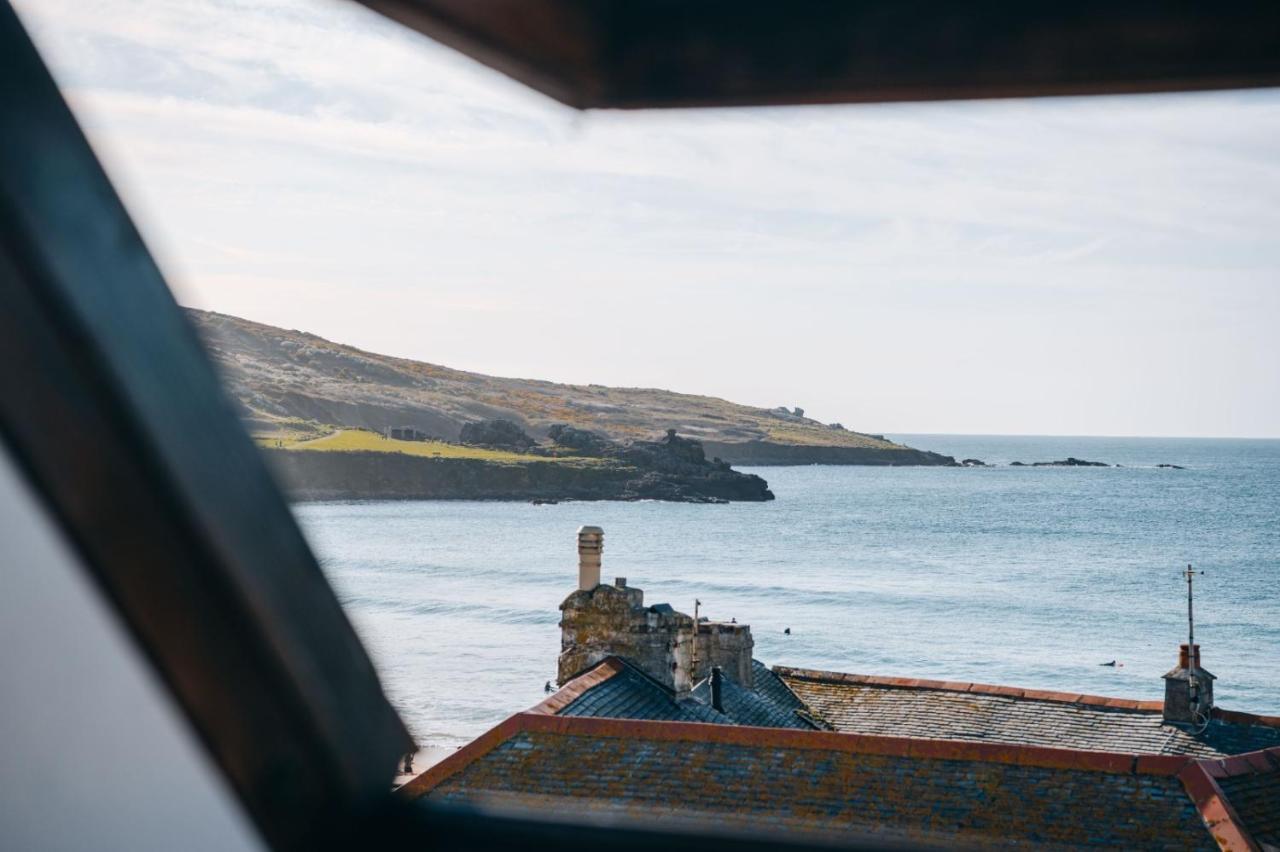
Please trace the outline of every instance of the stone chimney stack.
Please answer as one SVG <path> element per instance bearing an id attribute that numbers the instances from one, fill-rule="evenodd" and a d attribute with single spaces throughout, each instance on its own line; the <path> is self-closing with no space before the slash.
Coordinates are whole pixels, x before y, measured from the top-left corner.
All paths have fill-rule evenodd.
<path id="1" fill-rule="evenodd" d="M 601 584 L 602 528 L 585 525 L 578 530 L 579 575 L 577 588 L 560 604 L 561 651 L 558 661 L 557 683 L 561 685 L 607 657 L 617 655 L 681 697 L 687 695 L 700 680 L 711 676 L 713 667 L 720 668 L 715 680 L 726 677 L 749 689 L 753 682 L 752 653 L 753 643 L 749 626 L 732 622 L 698 621 L 665 603 L 645 606 L 643 590 L 629 585 L 626 578 L 617 577 L 612 585 Z"/>
<path id="2" fill-rule="evenodd" d="M 1200 666 L 1200 645 L 1196 644 L 1193 650 L 1185 642 L 1180 647 L 1178 666 L 1164 675 L 1165 691 L 1163 717 L 1166 722 L 1199 726 L 1207 722 L 1213 707 L 1213 683 L 1215 676 Z"/>
<path id="3" fill-rule="evenodd" d="M 578 589 L 584 591 L 591 591 L 600 583 L 603 543 L 603 529 L 597 526 L 581 526 L 577 533 L 579 561 L 579 576 Z"/>

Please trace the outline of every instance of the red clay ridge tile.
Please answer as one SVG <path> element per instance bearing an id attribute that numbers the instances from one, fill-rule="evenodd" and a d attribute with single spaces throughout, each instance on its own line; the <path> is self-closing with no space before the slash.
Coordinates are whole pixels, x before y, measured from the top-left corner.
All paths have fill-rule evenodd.
<path id="1" fill-rule="evenodd" d="M 412 799 L 418 798 L 483 756 L 508 739 L 520 732 L 522 725 L 520 716 L 513 716 L 491 729 L 408 782 L 397 790 L 397 794 Z"/>
<path id="2" fill-rule="evenodd" d="M 1184 755 L 1139 755 L 1136 760 L 1134 770 L 1138 774 L 1164 776 L 1174 776 L 1181 772 L 1192 759 Z"/>
<path id="3" fill-rule="evenodd" d="M 1034 689 L 1028 689 L 1024 691 L 1023 699 L 1027 700 L 1048 701 L 1066 703 L 1078 703 L 1084 696 L 1078 693 L 1070 693 L 1058 692 Z"/>
<path id="4" fill-rule="evenodd" d="M 1031 766 L 1045 766 L 1057 769 L 1067 769 L 1100 772 L 1111 774 L 1131 774 L 1136 772 L 1136 756 L 1131 754 L 1078 751 L 1062 749 L 1045 749 L 1043 755 L 1024 752 L 1019 763 Z"/>
<path id="5" fill-rule="evenodd" d="M 1206 770 L 1208 761 L 1194 761 L 1189 764 L 1177 775 L 1194 803 L 1204 824 L 1221 849 L 1233 852 L 1256 852 L 1260 847 L 1255 843 L 1216 782 Z"/>
<path id="6" fill-rule="evenodd" d="M 1240 756 L 1233 756 L 1221 760 L 1220 762 L 1226 774 L 1231 777 L 1252 774 L 1253 769 L 1248 760 Z"/>
<path id="7" fill-rule="evenodd" d="M 762 748 L 802 749 L 918 759 L 994 763 L 1117 774 L 1177 775 L 1197 804 L 1222 795 L 1206 768 L 1218 761 L 1193 762 L 1182 756 L 1136 755 L 1009 744 L 883 736 L 794 729 L 762 728 L 705 723 L 557 716 L 540 708 L 511 717 L 401 787 L 399 793 L 409 798 L 420 797 L 519 733 L 549 733 L 570 736 L 704 742 Z"/>
<path id="8" fill-rule="evenodd" d="M 527 711 L 533 713 L 557 714 L 588 690 L 606 681 L 623 670 L 625 663 L 615 657 L 609 657 L 566 683 L 556 692 Z"/>
<path id="9" fill-rule="evenodd" d="M 1280 748 L 1270 748 L 1216 759 L 1203 759 L 1198 762 L 1208 775 L 1216 779 L 1280 771 Z"/>
<path id="10" fill-rule="evenodd" d="M 932 688 L 941 690 L 963 692 L 969 692 L 975 684 L 965 682 L 946 681 L 942 682 L 934 682 Z"/>
<path id="11" fill-rule="evenodd" d="M 1153 713 L 1163 711 L 1163 702 L 1088 695 L 1081 693 L 1019 688 L 1011 686 L 857 674 L 774 666 L 772 670 L 781 677 L 828 683 L 849 683 L 894 688 L 965 692 L 978 695 L 989 695 L 1026 700 L 1081 704 Z M 1242 715 L 1215 710 L 1215 715 L 1231 716 Z M 1280 718 L 1274 718 L 1274 723 L 1280 727 Z M 1253 719 L 1265 719 L 1270 717 L 1249 717 Z"/>
<path id="12" fill-rule="evenodd" d="M 665 741 L 689 741 L 748 746 L 806 749 L 929 759 L 1008 763 L 1021 765 L 1123 774 L 1135 771 L 1136 755 L 1008 744 L 926 739 L 790 729 L 732 726 L 709 723 L 552 716 L 541 714 L 527 713 L 517 715 L 521 731 L 558 733 L 564 735 L 635 738 Z M 1148 775 L 1163 769 L 1170 775 L 1183 764 L 1170 763 L 1150 765 Z"/>
<path id="13" fill-rule="evenodd" d="M 1201 769 L 1210 777 L 1216 779 L 1228 778 L 1230 775 L 1221 759 L 1205 759 L 1199 761 Z"/>
<path id="14" fill-rule="evenodd" d="M 1220 795 L 1220 790 L 1208 771 L 1208 765 L 1217 761 L 1191 761 L 1179 772 L 1178 777 L 1192 800 L 1198 807 L 1212 797 Z"/>
<path id="15" fill-rule="evenodd" d="M 1127 710 L 1145 713 L 1158 713 L 1163 711 L 1163 702 L 1158 700 L 1143 700 L 1036 689 L 1026 689 L 1010 686 L 885 676 L 865 675 L 777 666 L 771 669 L 781 677 L 835 684 L 846 683 L 895 688 L 967 692 L 971 694 L 1000 696 L 1024 700 L 1078 704 Z M 1233 724 L 1280 727 L 1280 716 L 1264 716 L 1213 708 L 1212 717 Z"/>
<path id="16" fill-rule="evenodd" d="M 1023 698 L 1025 694 L 1025 690 L 1020 688 L 1004 686 L 996 686 L 980 684 L 971 684 L 969 691 L 970 693 L 1014 698 Z"/>
<path id="17" fill-rule="evenodd" d="M 1280 727 L 1280 716 L 1264 716 L 1238 711 L 1231 711 L 1215 707 L 1212 711 L 1212 717 L 1229 723 L 1245 725 L 1257 725 L 1269 727 Z"/>
<path id="18" fill-rule="evenodd" d="M 1240 755 L 1238 756 L 1249 763 L 1252 772 L 1257 773 L 1267 773 L 1280 769 L 1280 764 L 1278 764 L 1271 759 L 1266 751 L 1256 751 Z"/>

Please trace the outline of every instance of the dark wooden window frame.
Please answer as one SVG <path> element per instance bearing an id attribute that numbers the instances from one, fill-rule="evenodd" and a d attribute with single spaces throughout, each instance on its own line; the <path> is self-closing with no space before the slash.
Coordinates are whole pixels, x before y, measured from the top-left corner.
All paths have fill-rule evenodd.
<path id="1" fill-rule="evenodd" d="M 564 103 L 577 108 L 630 108 L 902 101 L 1058 95 L 1087 95 L 1280 86 L 1280 4 L 1267 0 L 359 0 L 366 5 L 455 48 Z"/>

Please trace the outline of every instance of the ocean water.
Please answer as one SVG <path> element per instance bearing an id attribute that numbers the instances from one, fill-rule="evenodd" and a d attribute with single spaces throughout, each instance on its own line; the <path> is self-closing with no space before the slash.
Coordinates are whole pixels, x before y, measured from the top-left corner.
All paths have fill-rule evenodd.
<path id="1" fill-rule="evenodd" d="M 556 674 L 558 604 L 576 585 L 575 530 L 584 523 L 605 528 L 604 579 L 623 575 L 647 597 L 691 613 L 696 597 L 708 616 L 752 624 L 757 656 L 768 663 L 887 675 L 961 680 L 1149 699 L 1162 697 L 1162 681 L 1187 633 L 1185 564 L 1196 566 L 1196 634 L 1221 707 L 1280 715 L 1280 441 L 899 435 L 912 446 L 1002 464 L 988 469 L 888 468 L 810 466 L 752 469 L 768 480 L 778 499 L 772 503 L 713 506 L 659 503 L 358 502 L 298 505 L 295 512 L 378 667 L 389 694 L 421 745 L 458 745 L 544 697 L 543 685 Z M 1069 455 L 1124 465 L 1118 468 L 1009 468 L 1006 462 L 1062 459 Z M 1185 465 L 1187 470 L 1157 469 L 1161 462 Z"/>

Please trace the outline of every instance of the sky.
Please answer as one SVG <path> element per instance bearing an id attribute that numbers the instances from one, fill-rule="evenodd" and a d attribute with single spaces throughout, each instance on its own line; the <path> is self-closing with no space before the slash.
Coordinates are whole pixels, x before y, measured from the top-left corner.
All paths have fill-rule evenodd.
<path id="1" fill-rule="evenodd" d="M 1183 95 L 655 112 L 576 112 L 345 0 L 18 0 L 15 4 L 182 303 L 317 334 L 364 349 L 498 375 L 679 390 L 763 406 L 802 406 L 810 416 L 869 432 L 1280 437 L 1280 90 Z"/>

